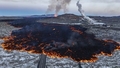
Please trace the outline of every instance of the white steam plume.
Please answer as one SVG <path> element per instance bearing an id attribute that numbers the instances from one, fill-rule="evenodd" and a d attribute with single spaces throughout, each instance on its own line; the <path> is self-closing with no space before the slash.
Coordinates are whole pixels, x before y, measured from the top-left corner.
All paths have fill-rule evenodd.
<path id="1" fill-rule="evenodd" d="M 65 14 L 67 11 L 67 4 L 68 6 L 71 1 L 72 0 L 50 0 L 50 5 L 48 5 L 48 8 L 46 13 L 50 12 L 51 11 L 55 10 L 55 14 L 59 14 L 58 13 L 62 8 Z"/>
<path id="2" fill-rule="evenodd" d="M 86 20 L 87 20 L 88 23 L 96 25 L 106 25 L 103 23 L 99 23 L 95 20 L 94 20 L 89 17 L 85 15 L 82 9 L 82 5 L 78 2 L 81 0 L 78 0 L 76 4 L 78 6 L 78 10 L 84 18 Z"/>
<path id="3" fill-rule="evenodd" d="M 78 10 L 84 18 L 85 19 L 89 22 L 88 23 L 92 24 L 96 23 L 96 21 L 92 19 L 85 15 L 82 9 L 82 5 L 78 2 L 81 0 L 78 0 L 76 4 L 78 6 Z"/>

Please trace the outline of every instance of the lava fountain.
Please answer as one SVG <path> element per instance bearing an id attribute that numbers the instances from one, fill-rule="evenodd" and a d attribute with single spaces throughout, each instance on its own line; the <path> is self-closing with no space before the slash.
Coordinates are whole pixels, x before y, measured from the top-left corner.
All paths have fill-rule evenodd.
<path id="1" fill-rule="evenodd" d="M 55 11 L 54 17 L 57 17 L 59 11 L 62 10 L 63 10 L 65 14 L 68 10 L 67 5 L 69 5 L 71 1 L 72 0 L 50 0 L 50 5 L 48 5 L 48 8 L 46 12 L 47 13 L 51 11 L 52 11 L 56 10 Z"/>
<path id="2" fill-rule="evenodd" d="M 55 14 L 54 13 L 54 17 L 57 17 L 59 15 Z"/>
<path id="3" fill-rule="evenodd" d="M 17 25 L 17 27 L 21 27 L 21 29 L 15 30 L 13 30 L 10 36 L 3 38 L 4 42 L 2 43 L 2 47 L 6 50 L 10 51 L 14 50 L 23 51 L 36 54 L 43 54 L 53 58 L 70 58 L 74 60 L 74 61 L 81 62 L 94 62 L 98 59 L 97 56 L 100 55 L 104 55 L 111 56 L 112 52 L 113 52 L 120 49 L 120 44 L 114 41 L 110 40 L 102 40 L 96 39 L 96 37 L 92 34 L 87 33 L 85 32 L 87 29 L 81 26 L 75 25 L 65 25 L 57 24 L 39 23 L 35 23 L 31 24 L 26 24 L 27 25 L 22 27 Z M 15 27 L 16 26 L 15 22 L 11 23 L 10 22 L 11 26 L 13 23 Z M 25 23 L 22 23 L 20 24 L 24 24 Z"/>

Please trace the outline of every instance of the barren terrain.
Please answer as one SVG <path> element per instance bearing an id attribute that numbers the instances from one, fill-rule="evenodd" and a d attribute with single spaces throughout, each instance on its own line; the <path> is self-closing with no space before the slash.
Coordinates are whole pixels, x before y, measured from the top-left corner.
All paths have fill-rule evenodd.
<path id="1" fill-rule="evenodd" d="M 0 47 L 0 68 L 36 68 L 37 66 L 38 61 L 39 57 L 39 55 L 35 54 L 30 54 L 25 52 L 13 51 L 10 52 L 3 50 L 1 46 Z M 102 39 L 110 39 L 114 40 L 118 42 L 120 42 L 120 22 L 119 17 L 108 18 L 102 17 L 104 18 L 100 17 L 92 17 L 95 19 L 99 21 L 99 22 L 103 22 L 110 26 L 111 27 L 98 26 L 94 26 L 84 25 L 82 26 L 86 27 L 90 29 L 86 32 L 93 33 L 95 34 L 97 38 Z M 117 51 L 112 54 L 114 55 L 109 57 L 107 56 L 99 56 L 98 62 L 97 60 L 95 63 L 82 63 L 82 67 L 85 68 L 120 68 L 120 51 Z M 78 63 L 73 61 L 70 59 L 64 58 L 66 59 L 49 58 L 48 56 L 47 61 L 47 63 L 46 64 L 48 68 L 78 68 Z M 2 38 L 6 36 L 10 35 L 11 31 L 17 29 L 9 25 L 7 25 L 7 22 L 0 22 L 0 43 L 4 42 L 3 41 Z M 48 19 L 40 20 L 38 21 L 42 22 L 40 21 L 45 22 L 49 21 L 50 22 L 54 21 L 54 20 L 58 22 L 58 20 L 56 19 L 51 19 L 53 20 L 46 18 Z M 72 22 L 73 24 L 75 20 L 75 24 L 78 20 L 77 16 L 73 17 L 72 15 L 71 18 L 76 18 L 74 19 L 73 20 Z M 67 21 L 65 21 L 67 20 L 63 18 L 65 17 L 59 17 L 65 20 L 64 22 L 68 22 L 71 20 Z M 62 20 L 61 22 L 63 22 Z"/>

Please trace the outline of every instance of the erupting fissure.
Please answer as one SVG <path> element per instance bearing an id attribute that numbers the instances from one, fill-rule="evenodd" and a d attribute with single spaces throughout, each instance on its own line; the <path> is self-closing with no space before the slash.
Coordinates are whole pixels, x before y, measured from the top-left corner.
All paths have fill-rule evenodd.
<path id="1" fill-rule="evenodd" d="M 51 11 L 55 10 L 55 15 L 53 16 L 57 17 L 58 13 L 62 8 L 65 14 L 66 13 L 68 9 L 67 8 L 67 4 L 68 6 L 71 1 L 72 0 L 50 0 L 50 5 L 48 5 L 48 8 L 46 13 L 50 12 Z"/>
<path id="2" fill-rule="evenodd" d="M 30 23 L 25 25 L 21 20 L 21 25 L 20 22 L 18 26 L 16 23 L 18 22 L 14 22 L 8 23 L 17 27 L 21 27 L 21 29 L 15 30 L 14 29 L 9 37 L 7 37 L 3 38 L 4 42 L 2 43 L 2 47 L 6 50 L 10 51 L 12 50 L 25 51 L 31 53 L 40 54 L 44 54 L 50 57 L 56 58 L 70 58 L 74 60 L 74 61 L 81 62 L 95 62 L 97 59 L 97 55 L 105 55 L 110 56 L 115 50 L 119 50 L 120 48 L 120 44 L 114 41 L 110 40 L 102 40 L 96 39 L 96 38 L 93 34 L 89 34 L 85 32 L 88 29 L 81 27 L 83 26 L 73 25 L 63 25 L 57 24 L 39 23 Z M 23 25 L 25 26 L 20 26 Z"/>

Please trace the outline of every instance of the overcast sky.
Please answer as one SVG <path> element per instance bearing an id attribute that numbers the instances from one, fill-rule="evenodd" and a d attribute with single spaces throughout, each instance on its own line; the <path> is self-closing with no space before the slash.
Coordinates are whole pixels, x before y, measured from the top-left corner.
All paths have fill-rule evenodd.
<path id="1" fill-rule="evenodd" d="M 45 13 L 47 9 L 48 4 L 49 6 L 49 0 L 0 0 L 0 16 L 11 15 L 38 15 L 45 14 Z M 98 15 L 103 16 L 110 15 L 114 16 L 118 15 L 116 16 L 120 15 L 120 0 L 81 0 L 80 3 L 82 4 L 82 8 L 83 8 L 85 14 L 90 15 L 94 15 L 94 16 Z M 68 5 L 69 10 L 68 13 L 80 14 L 79 13 L 77 10 L 77 8 L 76 4 L 77 0 L 72 0 L 69 6 Z M 48 13 L 52 14 L 55 12 L 50 12 Z M 64 12 L 62 11 L 59 14 Z"/>

